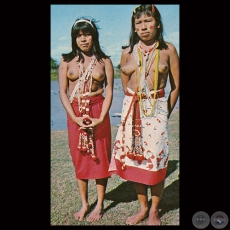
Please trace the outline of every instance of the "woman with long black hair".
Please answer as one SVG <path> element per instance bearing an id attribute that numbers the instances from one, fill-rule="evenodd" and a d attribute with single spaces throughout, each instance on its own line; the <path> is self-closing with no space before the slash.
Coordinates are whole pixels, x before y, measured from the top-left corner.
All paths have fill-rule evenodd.
<path id="1" fill-rule="evenodd" d="M 129 45 L 124 47 L 121 56 L 120 64 L 121 68 L 121 79 L 123 88 L 125 95 L 122 109 L 121 120 L 115 140 L 110 166 L 109 170 L 111 174 L 118 174 L 121 178 L 134 182 L 135 187 L 140 205 L 140 211 L 126 219 L 126 224 L 131 225 L 135 225 L 148 216 L 148 225 L 161 225 L 158 208 L 160 200 L 164 187 L 164 182 L 167 169 L 169 153 L 168 126 L 168 120 L 179 96 L 179 59 L 177 51 L 173 44 L 164 41 L 163 35 L 163 25 L 160 13 L 156 6 L 149 4 L 143 4 L 136 7 L 133 11 L 131 18 L 131 29 L 129 41 Z M 165 89 L 168 78 L 171 86 L 171 90 L 167 99 L 165 96 Z M 148 203 L 147 190 L 150 186 L 152 203 L 150 210 L 148 208 Z"/>
<path id="2" fill-rule="evenodd" d="M 90 206 L 88 200 L 88 179 L 95 179 L 98 198 L 96 206 L 87 218 L 87 221 L 92 222 L 99 220 L 103 214 L 103 204 L 107 182 L 109 175 L 108 169 L 111 155 L 111 127 L 109 114 L 109 110 L 112 102 L 113 94 L 114 72 L 113 66 L 110 57 L 103 52 L 100 47 L 98 30 L 95 20 L 91 20 L 84 18 L 79 18 L 74 23 L 71 30 L 72 46 L 72 51 L 66 54 L 62 54 L 62 57 L 59 68 L 59 84 L 60 98 L 67 114 L 67 122 L 69 146 L 72 159 L 75 170 L 76 177 L 82 202 L 82 208 L 74 214 L 75 220 L 82 220 L 90 210 Z M 105 97 L 102 95 L 105 91 Z"/>

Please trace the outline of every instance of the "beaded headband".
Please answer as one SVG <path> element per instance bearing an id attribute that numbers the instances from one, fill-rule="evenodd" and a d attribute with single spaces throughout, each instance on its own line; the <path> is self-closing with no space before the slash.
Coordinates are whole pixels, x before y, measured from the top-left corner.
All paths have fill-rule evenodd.
<path id="1" fill-rule="evenodd" d="M 133 13 L 136 13 L 136 8 L 138 8 L 140 6 L 136 6 L 133 11 Z M 152 5 L 152 10 L 150 11 L 154 12 L 155 10 L 154 5 Z"/>
<path id="2" fill-rule="evenodd" d="M 77 21 L 74 23 L 74 25 L 79 22 L 86 22 L 89 23 L 94 29 L 94 27 L 91 22 L 92 21 L 84 20 L 86 19 L 82 19 Z"/>

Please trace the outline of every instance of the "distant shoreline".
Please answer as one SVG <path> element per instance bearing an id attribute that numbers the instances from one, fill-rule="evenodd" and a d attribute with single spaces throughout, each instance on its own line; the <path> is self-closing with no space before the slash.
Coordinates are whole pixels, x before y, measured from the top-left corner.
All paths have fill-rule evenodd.
<path id="1" fill-rule="evenodd" d="M 53 81 L 52 80 L 50 89 L 51 101 L 51 117 L 50 128 L 52 131 L 57 130 L 66 130 L 67 128 L 66 117 L 66 113 L 64 108 L 62 104 L 61 103 L 59 96 L 59 90 L 58 83 L 57 81 Z M 121 117 L 119 116 L 122 111 L 122 106 L 124 95 L 122 88 L 122 85 L 120 79 L 114 79 L 114 96 L 112 104 L 109 111 L 111 123 L 111 125 L 116 126 L 120 123 L 120 119 Z M 180 98 L 178 98 L 178 100 L 173 110 L 179 110 L 180 104 Z M 165 95 L 167 99 L 167 97 L 170 91 L 170 87 L 168 85 L 165 89 L 166 95 Z"/>

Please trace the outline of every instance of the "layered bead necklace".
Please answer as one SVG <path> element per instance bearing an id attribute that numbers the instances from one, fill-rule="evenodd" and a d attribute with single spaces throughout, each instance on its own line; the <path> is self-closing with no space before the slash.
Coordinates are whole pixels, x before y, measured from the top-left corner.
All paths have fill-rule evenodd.
<path id="1" fill-rule="evenodd" d="M 158 73 L 159 53 L 159 49 L 156 49 L 158 42 L 155 42 L 147 52 L 141 47 L 140 42 L 136 45 L 135 45 L 133 50 L 132 55 L 137 62 L 139 68 L 140 78 L 138 81 L 137 88 L 134 94 L 127 113 L 122 122 L 122 153 L 120 158 L 122 165 L 122 170 L 125 170 L 126 166 L 124 161 L 126 155 L 129 159 L 136 160 L 140 164 L 145 158 L 143 151 L 141 129 L 142 125 L 141 124 L 140 108 L 145 116 L 150 116 L 153 112 L 155 105 L 156 94 L 158 81 Z M 146 81 L 147 76 L 149 76 L 149 70 L 156 56 L 156 62 L 154 80 L 154 100 L 152 103 L 152 97 L 148 85 Z M 131 110 L 132 108 L 132 133 L 131 146 L 125 145 L 125 124 Z M 146 95 L 147 99 L 149 99 L 151 103 L 151 110 L 149 114 L 147 112 L 144 107 L 142 100 L 142 93 Z M 129 150 L 125 152 L 125 146 Z M 150 167 L 149 165 L 146 167 Z"/>
<path id="2" fill-rule="evenodd" d="M 90 98 L 92 82 L 92 72 L 96 64 L 97 60 L 95 56 L 92 56 L 88 65 L 85 71 L 83 69 L 83 61 L 78 62 L 79 72 L 79 78 L 77 83 L 70 97 L 70 102 L 72 102 L 72 100 L 76 92 L 76 96 L 78 100 L 79 112 L 80 112 L 82 117 L 85 117 L 83 123 L 87 125 L 91 123 L 91 120 L 87 118 L 87 115 L 90 115 Z M 88 128 L 84 129 L 80 127 L 79 141 L 78 145 L 78 149 L 83 152 L 87 152 L 87 153 L 94 161 L 98 160 L 94 152 L 93 135 L 93 128 Z"/>
<path id="3" fill-rule="evenodd" d="M 148 117 L 149 116 L 151 116 L 154 110 L 155 105 L 156 101 L 156 96 L 158 81 L 158 72 L 159 56 L 160 50 L 155 48 L 158 47 L 158 41 L 153 44 L 149 51 L 144 50 L 141 46 L 139 40 L 138 47 L 138 54 L 139 64 L 140 80 L 138 90 L 139 95 L 140 99 L 140 103 L 141 109 L 144 115 Z M 149 113 L 147 113 L 147 111 L 144 107 L 143 103 L 142 94 L 144 93 L 149 100 L 150 102 L 152 98 L 151 93 L 148 86 L 146 81 L 146 77 L 149 75 L 149 71 L 152 63 L 153 62 L 155 57 L 156 57 L 155 65 L 154 82 L 154 93 L 153 100 L 151 103 L 151 109 Z M 143 56 L 148 56 L 144 59 Z"/>
<path id="4" fill-rule="evenodd" d="M 78 99 L 79 109 L 79 111 L 83 116 L 88 115 L 89 115 L 89 106 L 91 90 L 92 82 L 92 72 L 96 64 L 96 60 L 97 61 L 95 56 L 92 56 L 88 65 L 85 71 L 83 69 L 83 61 L 78 62 L 79 72 L 79 83 L 77 88 L 76 95 Z"/>

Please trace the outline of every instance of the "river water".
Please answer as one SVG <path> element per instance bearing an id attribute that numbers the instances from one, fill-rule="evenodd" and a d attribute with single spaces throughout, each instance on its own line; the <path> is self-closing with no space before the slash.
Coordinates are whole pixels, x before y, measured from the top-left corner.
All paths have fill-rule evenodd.
<path id="1" fill-rule="evenodd" d="M 58 130 L 67 130 L 67 124 L 66 113 L 64 108 L 61 103 L 59 96 L 59 94 L 58 81 L 51 81 L 51 88 L 50 92 L 51 96 L 50 95 L 51 105 L 51 116 L 50 121 L 51 131 Z M 121 83 L 121 79 L 114 79 L 114 84 L 113 101 L 109 112 L 110 116 L 111 124 L 113 126 L 117 126 L 120 121 L 120 117 L 115 115 L 117 114 L 115 113 L 121 113 L 122 108 L 122 104 L 124 96 L 124 95 Z M 166 97 L 168 96 L 170 89 L 170 87 L 168 83 L 165 89 L 166 93 Z M 178 100 L 176 105 L 174 109 L 179 109 L 179 100 Z"/>

